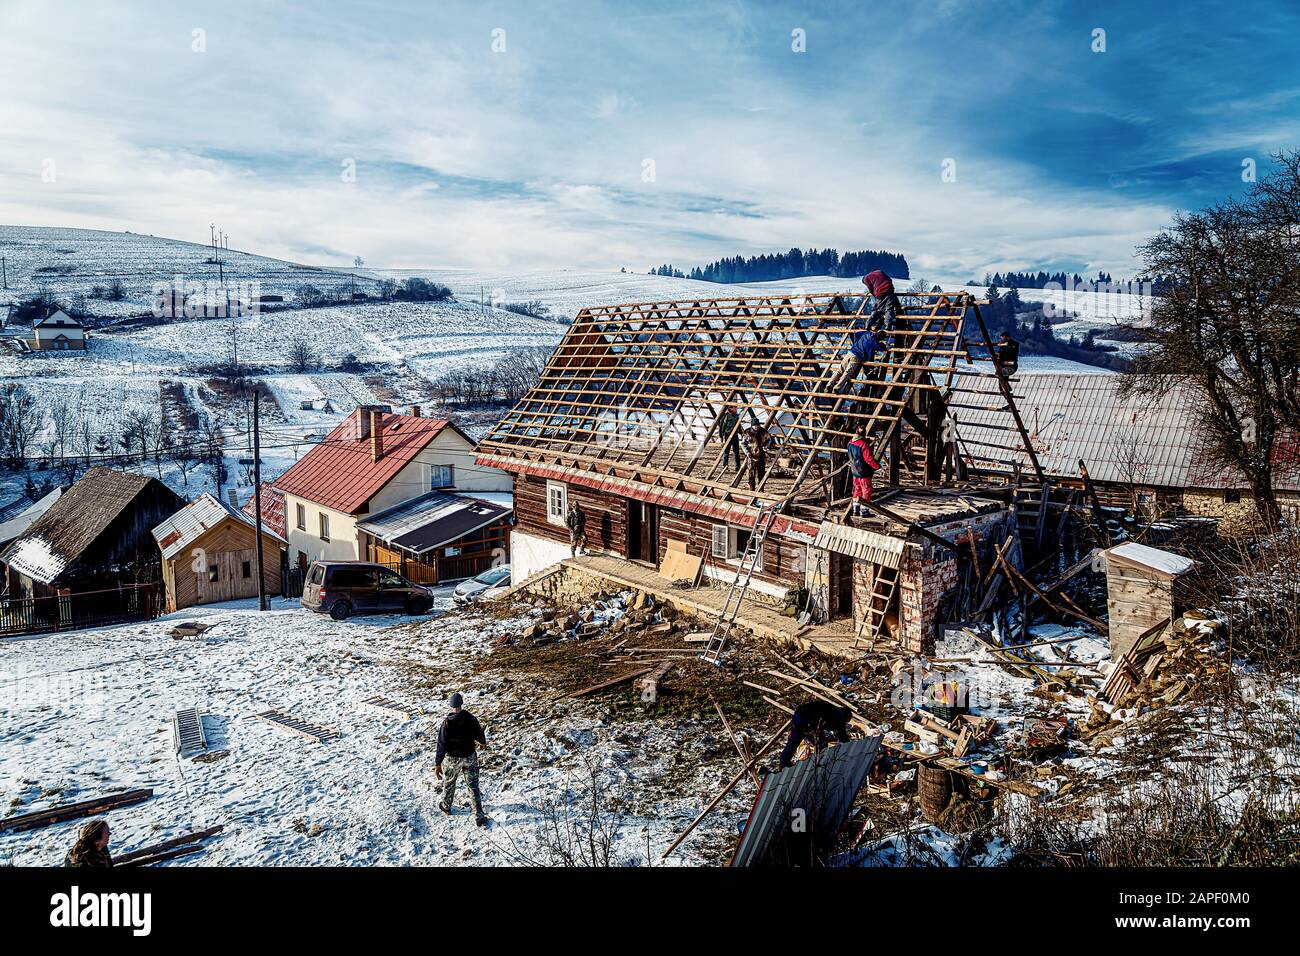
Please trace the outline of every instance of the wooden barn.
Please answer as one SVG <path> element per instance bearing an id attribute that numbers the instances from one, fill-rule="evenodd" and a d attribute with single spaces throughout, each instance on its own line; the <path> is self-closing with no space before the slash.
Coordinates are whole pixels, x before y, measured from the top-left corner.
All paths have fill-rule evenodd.
<path id="1" fill-rule="evenodd" d="M 21 618 L 14 626 L 21 630 L 51 625 L 62 627 L 82 626 L 154 614 L 154 589 L 161 577 L 159 554 L 150 529 L 185 505 L 185 500 L 155 478 L 97 466 L 86 473 L 0 554 L 10 617 Z"/>
<path id="2" fill-rule="evenodd" d="M 209 494 L 204 494 L 155 527 L 152 533 L 161 552 L 165 607 L 169 613 L 186 607 L 257 596 L 256 553 L 256 534 L 253 521 L 243 513 L 226 506 Z M 283 537 L 264 525 L 262 530 L 263 572 L 266 594 L 279 595 L 287 544 Z"/>

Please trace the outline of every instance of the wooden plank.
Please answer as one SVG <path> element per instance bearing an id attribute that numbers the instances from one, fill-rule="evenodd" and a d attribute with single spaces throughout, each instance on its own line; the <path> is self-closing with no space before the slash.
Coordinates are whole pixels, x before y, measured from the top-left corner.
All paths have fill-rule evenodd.
<path id="1" fill-rule="evenodd" d="M 151 798 L 154 792 L 152 788 L 143 788 L 18 815 L 0 820 L 0 832 L 22 832 L 143 802 Z"/>
<path id="2" fill-rule="evenodd" d="M 341 736 L 337 730 L 318 725 L 272 709 L 255 715 L 255 718 L 263 721 L 278 729 L 311 739 L 318 743 L 323 743 L 328 740 Z"/>
<path id="3" fill-rule="evenodd" d="M 129 865 L 133 861 L 145 858 L 167 850 L 202 841 L 225 830 L 223 824 L 150 845 L 113 857 L 113 866 Z"/>
<path id="4" fill-rule="evenodd" d="M 572 698 L 580 697 L 601 690 L 627 682 L 650 672 L 654 668 L 647 667 L 628 672 L 614 678 L 571 692 L 565 696 Z"/>

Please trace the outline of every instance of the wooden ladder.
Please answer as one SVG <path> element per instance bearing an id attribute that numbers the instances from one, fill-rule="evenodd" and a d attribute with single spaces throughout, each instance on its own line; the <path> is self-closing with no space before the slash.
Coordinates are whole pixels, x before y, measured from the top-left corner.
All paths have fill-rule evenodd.
<path id="1" fill-rule="evenodd" d="M 765 540 L 780 506 L 769 504 L 760 506 L 740 560 L 736 575 L 729 587 L 721 610 L 708 643 L 700 656 L 716 665 L 719 661 L 756 569 L 760 561 Z"/>
<path id="2" fill-rule="evenodd" d="M 854 649 L 858 648 L 864 639 L 872 645 L 884 630 L 884 624 L 899 583 L 899 569 L 876 563 L 873 567 L 873 581 L 867 608 L 854 640 Z"/>

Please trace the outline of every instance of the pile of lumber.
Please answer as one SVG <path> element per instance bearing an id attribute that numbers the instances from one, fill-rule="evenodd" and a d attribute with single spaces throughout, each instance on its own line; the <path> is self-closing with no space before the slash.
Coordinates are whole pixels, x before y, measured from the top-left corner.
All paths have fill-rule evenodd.
<path id="1" fill-rule="evenodd" d="M 1100 696 L 1116 707 L 1157 707 L 1175 703 L 1190 690 L 1194 681 L 1225 675 L 1229 666 L 1207 648 L 1205 636 L 1166 619 L 1143 633 L 1135 644 L 1117 663 L 1104 684 Z"/>

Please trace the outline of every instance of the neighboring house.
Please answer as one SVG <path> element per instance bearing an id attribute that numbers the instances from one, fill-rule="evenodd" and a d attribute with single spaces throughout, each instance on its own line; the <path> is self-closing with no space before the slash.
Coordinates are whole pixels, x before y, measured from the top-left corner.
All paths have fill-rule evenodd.
<path id="1" fill-rule="evenodd" d="M 1083 461 L 1103 503 L 1181 509 L 1194 514 L 1223 517 L 1253 511 L 1253 496 L 1248 482 L 1237 470 L 1216 465 L 1208 455 L 1196 414 L 1202 399 L 1190 386 L 1174 386 L 1162 395 L 1120 395 L 1120 374 L 1060 373 L 1027 373 L 1016 377 L 1015 388 L 1018 406 L 1046 475 L 1064 483 L 1082 487 L 1079 463 Z M 1284 510 L 1300 510 L 1300 439 L 1284 429 L 1276 439 L 1274 453 L 1274 489 Z M 986 416 L 957 414 L 964 425 L 961 438 L 976 445 L 991 436 L 980 425 Z M 1028 459 L 1021 454 L 1021 468 L 1028 469 Z"/>
<path id="2" fill-rule="evenodd" d="M 510 492 L 512 479 L 501 470 L 476 465 L 472 441 L 449 420 L 391 413 L 365 405 L 353 413 L 273 483 L 276 490 L 284 495 L 284 517 L 291 563 L 303 568 L 312 560 L 353 560 L 365 557 L 373 539 L 364 537 L 357 524 L 434 491 L 465 493 Z M 457 547 L 454 542 L 441 542 L 440 547 Z"/>
<path id="3" fill-rule="evenodd" d="M 166 611 L 170 612 L 190 606 L 257 596 L 256 534 L 253 520 L 205 493 L 154 528 L 152 533 L 161 552 Z M 283 537 L 264 525 L 262 533 L 263 555 L 263 578 L 267 595 L 279 595 L 284 552 L 287 545 Z"/>
<path id="4" fill-rule="evenodd" d="M 59 498 L 66 489 L 66 485 L 55 488 L 39 499 L 0 523 L 0 550 L 27 531 Z"/>
<path id="5" fill-rule="evenodd" d="M 87 346 L 87 338 L 83 324 L 56 306 L 52 306 L 46 312 L 44 316 L 33 321 L 33 333 L 30 342 L 31 348 L 36 351 L 54 351 L 85 350 Z"/>
<path id="6" fill-rule="evenodd" d="M 34 600 L 34 615 L 48 625 L 73 627 L 156 614 L 153 586 L 160 580 L 159 552 L 150 530 L 185 504 L 184 500 L 155 478 L 97 466 L 86 473 L 0 554 L 9 600 Z"/>
<path id="7" fill-rule="evenodd" d="M 504 561 L 509 549 L 508 535 L 512 524 L 512 496 L 502 493 L 479 493 L 499 500 L 440 491 L 432 491 L 359 522 L 357 526 L 362 542 L 362 557 L 396 569 L 415 583 L 432 584 L 475 576 Z"/>

